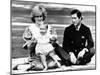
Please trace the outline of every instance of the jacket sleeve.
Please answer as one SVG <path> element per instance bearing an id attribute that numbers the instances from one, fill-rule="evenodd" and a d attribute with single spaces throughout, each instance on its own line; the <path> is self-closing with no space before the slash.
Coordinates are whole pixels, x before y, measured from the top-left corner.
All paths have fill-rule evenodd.
<path id="1" fill-rule="evenodd" d="M 69 53 L 71 49 L 70 44 L 69 45 L 70 41 L 68 40 L 70 40 L 68 36 L 68 30 L 66 29 L 65 28 L 63 40 L 63 45 L 62 45 L 64 50 Z"/>
<path id="2" fill-rule="evenodd" d="M 89 51 L 91 47 L 92 49 L 94 47 L 94 43 L 92 37 L 90 29 L 88 27 L 87 36 L 87 46 L 86 47 Z"/>

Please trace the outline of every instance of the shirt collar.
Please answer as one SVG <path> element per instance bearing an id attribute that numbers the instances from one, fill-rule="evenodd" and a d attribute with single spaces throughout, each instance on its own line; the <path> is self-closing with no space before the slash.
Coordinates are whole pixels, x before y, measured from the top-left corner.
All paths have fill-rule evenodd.
<path id="1" fill-rule="evenodd" d="M 79 25 L 77 30 L 79 30 L 81 26 L 81 24 Z"/>
<path id="2" fill-rule="evenodd" d="M 76 30 L 79 31 L 79 30 L 81 26 L 81 23 Z M 75 28 L 76 28 L 76 27 L 75 26 Z"/>

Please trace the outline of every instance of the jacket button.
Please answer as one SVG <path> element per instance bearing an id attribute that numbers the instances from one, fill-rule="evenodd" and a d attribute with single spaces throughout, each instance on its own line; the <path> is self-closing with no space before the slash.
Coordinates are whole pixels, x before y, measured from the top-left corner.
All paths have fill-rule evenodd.
<path id="1" fill-rule="evenodd" d="M 83 36 L 80 38 L 84 39 L 86 37 Z"/>
<path id="2" fill-rule="evenodd" d="M 71 41 L 72 45 L 74 42 L 75 41 Z"/>
<path id="3" fill-rule="evenodd" d="M 77 52 L 77 50 L 74 51 Z"/>

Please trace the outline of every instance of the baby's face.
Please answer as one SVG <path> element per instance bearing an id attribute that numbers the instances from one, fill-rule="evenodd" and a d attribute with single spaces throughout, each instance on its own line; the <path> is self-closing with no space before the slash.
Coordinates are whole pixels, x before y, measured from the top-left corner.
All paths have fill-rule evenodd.
<path id="1" fill-rule="evenodd" d="M 45 33 L 47 32 L 47 29 L 45 25 L 41 25 L 43 26 L 40 26 L 40 33 L 44 34 Z"/>

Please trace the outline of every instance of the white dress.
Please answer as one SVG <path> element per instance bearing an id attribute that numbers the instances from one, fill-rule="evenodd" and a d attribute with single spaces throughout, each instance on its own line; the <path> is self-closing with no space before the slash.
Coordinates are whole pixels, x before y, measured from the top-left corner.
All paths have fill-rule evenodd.
<path id="1" fill-rule="evenodd" d="M 36 52 L 35 50 L 36 54 L 42 54 L 46 55 L 50 52 L 54 50 L 54 47 L 49 43 L 50 39 L 52 36 L 51 34 L 47 33 L 44 35 L 39 34 L 36 38 L 37 42 L 36 49 L 35 48 Z"/>

